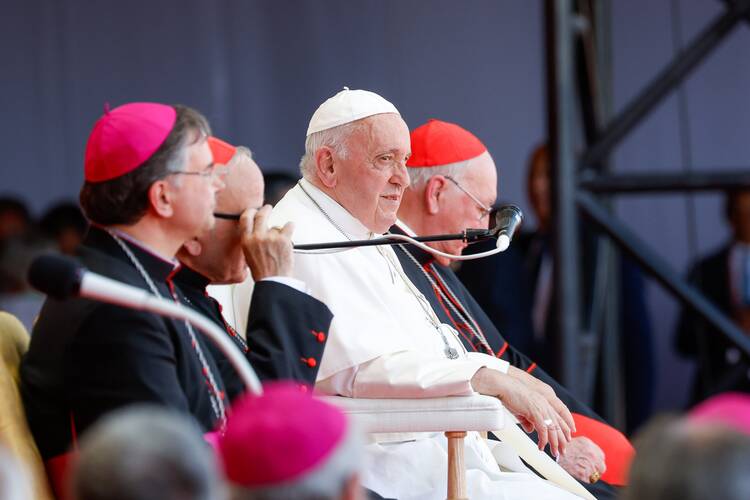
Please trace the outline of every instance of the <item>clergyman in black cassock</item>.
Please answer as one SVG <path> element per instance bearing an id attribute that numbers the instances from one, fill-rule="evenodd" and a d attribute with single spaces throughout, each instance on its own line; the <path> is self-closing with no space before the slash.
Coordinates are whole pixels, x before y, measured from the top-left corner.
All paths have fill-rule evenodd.
<path id="1" fill-rule="evenodd" d="M 442 322 L 452 325 L 459 333 L 461 341 L 470 352 L 484 352 L 501 358 L 517 368 L 525 371 L 551 386 L 557 395 L 575 416 L 577 414 L 603 422 L 591 409 L 577 400 L 563 387 L 534 362 L 507 342 L 489 318 L 450 268 L 437 263 L 431 254 L 412 245 L 396 245 L 396 253 L 404 271 L 412 282 L 425 296 Z M 601 480 L 593 484 L 581 483 L 597 498 L 615 498 L 618 489 Z M 482 341 L 471 331 L 479 327 L 491 350 L 485 348 Z M 406 234 L 397 226 L 392 226 L 390 232 L 400 234 Z M 535 432 L 531 437 L 536 441 Z"/>
<path id="2" fill-rule="evenodd" d="M 284 379 L 294 380 L 313 387 L 326 341 L 332 315 L 329 309 L 320 301 L 287 285 L 269 280 L 263 280 L 255 284 L 249 315 L 249 321 L 244 339 L 227 323 L 222 315 L 220 304 L 206 292 L 210 279 L 184 265 L 175 277 L 175 282 L 184 294 L 189 305 L 199 312 L 210 318 L 229 334 L 239 349 L 243 351 L 261 381 Z M 216 360 L 231 401 L 244 391 L 244 387 L 227 358 L 212 345 L 210 349 Z"/>

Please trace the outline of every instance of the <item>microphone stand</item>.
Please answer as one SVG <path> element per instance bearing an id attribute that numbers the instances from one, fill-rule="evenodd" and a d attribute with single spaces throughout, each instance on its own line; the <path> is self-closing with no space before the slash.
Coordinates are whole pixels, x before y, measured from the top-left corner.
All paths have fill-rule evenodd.
<path id="1" fill-rule="evenodd" d="M 406 243 L 402 240 L 393 238 L 385 237 L 366 240 L 358 240 L 294 245 L 294 250 L 319 250 L 349 248 L 367 246 L 394 245 Z M 411 238 L 416 241 L 423 242 L 461 240 L 467 243 L 472 243 L 492 238 L 497 236 L 496 231 L 487 229 L 466 229 L 462 233 L 448 234 L 418 237 Z"/>

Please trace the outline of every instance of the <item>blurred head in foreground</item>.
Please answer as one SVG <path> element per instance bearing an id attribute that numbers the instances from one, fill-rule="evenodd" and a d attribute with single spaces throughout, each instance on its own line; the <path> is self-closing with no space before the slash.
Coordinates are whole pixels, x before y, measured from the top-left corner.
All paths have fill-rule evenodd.
<path id="1" fill-rule="evenodd" d="M 263 396 L 248 396 L 234 405 L 225 434 L 220 441 L 219 448 L 227 480 L 231 486 L 231 500 L 277 500 L 293 498 L 297 500 L 328 500 L 339 499 L 354 500 L 363 498 L 358 476 L 363 452 L 361 438 L 343 413 L 333 406 L 309 395 L 291 384 L 274 384 L 267 387 Z"/>
<path id="2" fill-rule="evenodd" d="M 737 394 L 724 394 L 708 400 L 694 409 L 686 418 L 680 419 L 662 417 L 649 424 L 636 440 L 637 454 L 631 469 L 629 487 L 624 491 L 623 499 L 649 500 L 654 499 L 668 500 L 673 499 L 688 500 L 711 499 L 737 500 L 750 498 L 750 396 Z"/>
<path id="3" fill-rule="evenodd" d="M 73 484 L 73 499 L 82 500 L 212 500 L 223 498 L 216 461 L 208 444 L 204 441 L 200 430 L 188 417 L 160 407 L 140 405 L 130 407 L 110 413 L 88 431 L 80 441 L 80 455 L 74 471 Z"/>

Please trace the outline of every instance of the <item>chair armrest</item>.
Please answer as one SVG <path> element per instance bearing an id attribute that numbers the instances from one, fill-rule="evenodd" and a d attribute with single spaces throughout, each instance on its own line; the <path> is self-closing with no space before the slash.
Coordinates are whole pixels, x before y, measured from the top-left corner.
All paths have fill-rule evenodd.
<path id="1" fill-rule="evenodd" d="M 336 396 L 327 396 L 322 399 L 338 406 L 358 423 L 365 432 L 375 433 L 428 432 L 463 431 L 486 431 L 503 429 L 505 421 L 505 413 L 503 405 L 497 398 L 480 395 L 417 399 L 373 399 L 351 398 Z"/>

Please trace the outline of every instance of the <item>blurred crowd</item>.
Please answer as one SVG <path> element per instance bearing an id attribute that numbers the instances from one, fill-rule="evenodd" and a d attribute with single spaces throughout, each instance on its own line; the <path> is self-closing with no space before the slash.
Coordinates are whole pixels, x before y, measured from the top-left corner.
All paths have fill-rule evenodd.
<path id="1" fill-rule="evenodd" d="M 29 330 L 43 300 L 43 296 L 30 289 L 25 276 L 31 263 L 38 255 L 47 252 L 58 252 L 63 254 L 72 255 L 82 240 L 87 227 L 87 222 L 77 203 L 70 201 L 55 203 L 38 218 L 34 217 L 29 208 L 22 199 L 8 196 L 0 198 L 0 309 L 15 314 Z"/>

